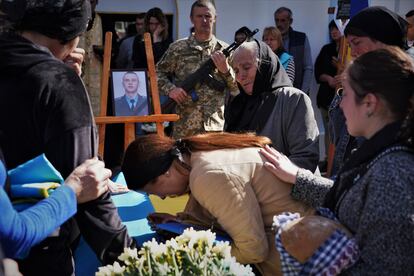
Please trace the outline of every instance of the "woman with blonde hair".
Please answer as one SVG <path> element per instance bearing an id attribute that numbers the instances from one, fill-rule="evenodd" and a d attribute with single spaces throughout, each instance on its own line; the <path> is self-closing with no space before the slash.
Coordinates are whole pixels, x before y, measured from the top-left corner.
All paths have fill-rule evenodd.
<path id="1" fill-rule="evenodd" d="M 263 34 L 262 39 L 272 50 L 278 57 L 280 61 L 287 73 L 292 83 L 294 82 L 295 74 L 295 68 L 294 57 L 286 52 L 283 45 L 282 35 L 278 28 L 271 26 L 272 27 L 267 27 L 263 30 Z"/>
<path id="2" fill-rule="evenodd" d="M 268 138 L 249 134 L 209 133 L 189 137 L 177 140 L 155 135 L 140 136 L 127 148 L 122 166 L 123 173 L 130 189 L 139 190 L 162 197 L 190 193 L 190 198 L 183 213 L 178 214 L 177 218 L 160 214 L 151 216 L 160 220 L 177 219 L 223 230 L 229 234 L 232 239 L 232 246 L 231 253 L 241 263 L 255 264 L 259 271 L 265 275 L 280 275 L 280 261 L 275 246 L 274 233 L 271 229 L 273 216 L 286 211 L 308 214 L 313 211 L 307 205 L 294 200 L 290 196 L 291 189 L 290 185 L 280 181 L 265 169 L 262 158 L 259 153 L 259 148 L 271 143 Z"/>

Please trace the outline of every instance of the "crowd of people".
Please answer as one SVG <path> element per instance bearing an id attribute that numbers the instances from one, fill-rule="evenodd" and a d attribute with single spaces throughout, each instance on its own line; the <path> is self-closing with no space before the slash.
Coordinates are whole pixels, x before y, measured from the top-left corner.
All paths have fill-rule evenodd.
<path id="1" fill-rule="evenodd" d="M 279 275 L 287 271 L 307 275 L 301 266 L 288 264 L 283 253 L 276 246 L 274 217 L 288 212 L 306 216 L 315 215 L 321 207 L 328 208 L 357 245 L 358 256 L 354 263 L 341 268 L 344 275 L 412 275 L 414 270 L 414 84 L 413 11 L 408 12 L 405 19 L 386 8 L 374 6 L 364 9 L 350 19 L 342 35 L 334 20 L 328 26 L 331 42 L 323 47 L 313 65 L 307 34 L 292 29 L 293 13 L 288 7 L 279 7 L 274 13 L 275 25 L 266 27 L 261 40 L 249 37 L 250 30 L 245 26 L 236 31 L 237 50 L 229 54 L 224 50 L 230 45 L 213 35 L 217 14 L 213 1 L 197 0 L 191 5 L 190 18 L 193 28 L 188 38 L 171 41 L 165 14 L 157 6 L 136 17 L 136 33 L 122 41 L 115 65 L 126 71 L 122 77 L 122 96 L 114 100 L 115 112 L 125 115 L 149 113 L 148 99 L 137 93 L 140 81 L 134 68 L 146 69 L 147 63 L 143 38 L 144 31 L 151 34 L 160 95 L 177 103 L 175 111 L 181 118 L 173 126 L 171 135 L 163 136 L 138 132 L 136 140 L 130 144 L 123 155 L 121 168 L 129 189 L 164 197 L 190 194 L 184 211 L 176 215 L 155 213 L 150 215 L 150 220 L 189 222 L 225 231 L 231 238 L 231 253 L 240 263 L 253 265 L 256 275 Z M 137 247 L 121 220 L 111 198 L 112 173 L 97 156 L 98 137 L 91 104 L 93 80 L 84 75 L 96 74 L 93 47 L 93 36 L 87 39 L 88 29 L 99 28 L 99 17 L 94 11 L 97 1 L 81 0 L 54 0 L 32 1 L 0 1 L 1 18 L 8 24 L 0 34 L 0 208 L 3 214 L 0 218 L 0 264 L 0 274 L 12 275 L 17 268 L 23 275 L 70 275 L 74 274 L 73 253 L 81 234 L 103 264 L 112 264 L 126 247 Z M 42 154 L 65 179 L 50 196 L 21 211 L 13 209 L 7 172 Z M 335 146 L 332 178 L 322 177 L 319 171 L 319 132 L 309 94 L 313 76 L 319 84 L 317 101 L 329 139 Z M 193 91 L 187 91 L 180 85 L 205 62 L 210 62 L 213 68 L 206 78 L 196 84 Z M 352 60 L 346 65 L 339 64 L 338 54 L 345 37 L 351 50 Z M 82 35 L 87 49 L 78 48 L 78 43 Z"/>

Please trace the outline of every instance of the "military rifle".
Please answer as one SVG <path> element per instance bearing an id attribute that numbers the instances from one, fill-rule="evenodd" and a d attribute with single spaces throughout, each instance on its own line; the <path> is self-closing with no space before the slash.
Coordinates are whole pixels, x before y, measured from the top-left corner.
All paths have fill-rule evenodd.
<path id="1" fill-rule="evenodd" d="M 193 102 L 197 102 L 199 98 L 195 90 L 194 89 L 197 84 L 201 84 L 205 83 L 211 88 L 220 92 L 224 91 L 226 86 L 227 85 L 213 78 L 211 74 L 212 70 L 216 67 L 212 59 L 210 58 L 200 66 L 195 72 L 191 74 L 182 82 L 177 86 L 182 88 L 187 94 L 191 96 Z M 163 114 L 169 114 L 174 112 L 175 107 L 177 103 L 173 99 L 169 98 L 161 107 Z M 231 52 L 238 48 L 242 43 L 233 42 L 233 43 L 223 50 L 223 54 L 227 57 L 231 54 Z M 243 42 L 250 39 L 252 37 L 259 31 L 256 29 L 252 31 L 245 30 L 246 38 Z"/>

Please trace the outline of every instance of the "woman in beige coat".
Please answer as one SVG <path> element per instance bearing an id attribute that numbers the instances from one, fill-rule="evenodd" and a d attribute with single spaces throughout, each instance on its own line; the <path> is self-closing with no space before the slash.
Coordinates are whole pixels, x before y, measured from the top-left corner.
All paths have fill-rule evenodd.
<path id="1" fill-rule="evenodd" d="M 279 257 L 275 248 L 274 233 L 272 229 L 273 216 L 286 211 L 307 214 L 313 211 L 303 203 L 293 200 L 290 195 L 291 186 L 277 179 L 264 166 L 264 160 L 259 153 L 259 148 L 271 143 L 268 138 L 245 134 L 211 133 L 189 137 L 175 141 L 168 137 L 163 137 L 155 135 L 141 136 L 130 145 L 126 151 L 122 167 L 129 188 L 140 190 L 163 197 L 174 195 L 180 195 L 190 192 L 190 199 L 183 213 L 178 214 L 178 219 L 188 222 L 201 224 L 209 227 L 213 225 L 228 233 L 232 239 L 232 255 L 236 257 L 237 261 L 244 264 L 254 264 L 263 275 L 276 275 L 281 274 Z M 162 216 L 165 221 L 172 217 Z"/>

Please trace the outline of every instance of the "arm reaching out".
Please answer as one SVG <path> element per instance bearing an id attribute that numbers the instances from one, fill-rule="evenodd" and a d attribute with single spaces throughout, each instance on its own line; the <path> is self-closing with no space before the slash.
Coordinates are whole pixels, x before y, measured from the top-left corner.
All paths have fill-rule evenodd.
<path id="1" fill-rule="evenodd" d="M 265 148 L 260 149 L 260 153 L 268 160 L 264 165 L 272 174 L 283 181 L 291 184 L 295 184 L 296 180 L 296 176 L 299 168 L 288 159 L 288 157 L 267 145 L 266 144 Z"/>

